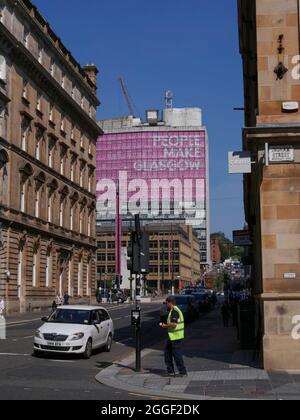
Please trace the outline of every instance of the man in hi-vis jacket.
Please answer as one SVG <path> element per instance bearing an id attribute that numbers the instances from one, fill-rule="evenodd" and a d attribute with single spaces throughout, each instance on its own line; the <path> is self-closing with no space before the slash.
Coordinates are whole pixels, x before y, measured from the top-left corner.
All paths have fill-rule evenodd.
<path id="1" fill-rule="evenodd" d="M 176 301 L 175 297 L 168 297 L 166 301 L 169 312 L 168 319 L 166 324 L 161 323 L 160 326 L 168 330 L 168 340 L 165 351 L 165 361 L 167 368 L 166 376 L 174 377 L 175 373 L 174 360 L 179 371 L 179 377 L 183 377 L 187 376 L 187 372 L 186 368 L 184 364 L 183 357 L 181 349 L 181 344 L 184 339 L 185 335 L 185 330 L 184 317 L 182 312 L 176 305 Z"/>

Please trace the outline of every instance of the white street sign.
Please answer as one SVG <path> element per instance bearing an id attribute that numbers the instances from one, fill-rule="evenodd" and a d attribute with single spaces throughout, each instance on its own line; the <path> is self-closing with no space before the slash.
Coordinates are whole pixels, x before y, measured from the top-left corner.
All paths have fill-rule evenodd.
<path id="1" fill-rule="evenodd" d="M 269 149 L 269 162 L 272 163 L 293 162 L 294 162 L 295 158 L 294 149 L 292 146 L 280 146 L 272 147 L 272 145 Z"/>
<path id="2" fill-rule="evenodd" d="M 251 173 L 251 153 L 249 152 L 229 152 L 228 154 L 229 170 L 229 174 L 242 174 Z"/>

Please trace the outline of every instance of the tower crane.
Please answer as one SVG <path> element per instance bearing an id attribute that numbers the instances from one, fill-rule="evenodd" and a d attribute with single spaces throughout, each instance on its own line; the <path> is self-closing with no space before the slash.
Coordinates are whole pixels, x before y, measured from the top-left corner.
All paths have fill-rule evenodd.
<path id="1" fill-rule="evenodd" d="M 129 94 L 127 87 L 123 78 L 121 77 L 119 77 L 119 81 L 121 85 L 122 90 L 127 103 L 128 108 L 131 116 L 135 117 L 134 107 L 135 109 L 132 99 Z"/>

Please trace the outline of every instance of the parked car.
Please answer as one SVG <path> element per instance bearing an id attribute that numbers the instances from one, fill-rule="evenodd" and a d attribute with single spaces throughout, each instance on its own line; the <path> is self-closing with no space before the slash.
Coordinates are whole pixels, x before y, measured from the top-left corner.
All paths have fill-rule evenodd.
<path id="1" fill-rule="evenodd" d="M 209 311 L 211 308 L 211 302 L 209 297 L 207 293 L 196 293 L 192 295 L 195 297 L 195 298 L 198 305 L 198 308 L 200 312 L 202 312 Z"/>
<path id="2" fill-rule="evenodd" d="M 34 338 L 34 355 L 38 356 L 47 353 L 80 354 L 88 360 L 91 356 L 94 349 L 103 348 L 107 352 L 111 351 L 114 333 L 113 321 L 108 313 L 104 308 L 88 306 L 81 306 L 60 306 L 48 317 L 41 319 L 44 323 L 36 332 Z"/>
<path id="3" fill-rule="evenodd" d="M 194 296 L 190 295 L 177 295 L 175 296 L 176 300 L 176 305 L 180 308 L 183 313 L 184 317 L 187 322 L 190 322 L 194 320 L 199 316 L 199 312 L 198 305 Z M 165 302 L 163 306 L 161 309 L 160 314 L 161 322 L 167 323 L 168 314 L 168 310 L 167 305 Z"/>

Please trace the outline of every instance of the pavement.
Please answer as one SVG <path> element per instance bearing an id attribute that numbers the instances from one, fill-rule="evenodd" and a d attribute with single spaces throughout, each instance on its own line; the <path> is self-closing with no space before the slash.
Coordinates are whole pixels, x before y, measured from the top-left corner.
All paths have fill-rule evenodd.
<path id="1" fill-rule="evenodd" d="M 255 359 L 253 351 L 244 351 L 240 350 L 235 327 L 231 327 L 227 329 L 223 327 L 220 310 L 216 310 L 205 315 L 199 320 L 187 327 L 186 336 L 183 347 L 185 361 L 189 374 L 187 378 L 164 378 L 161 374 L 165 372 L 163 351 L 164 345 L 162 341 L 155 345 L 143 350 L 142 357 L 143 373 L 135 373 L 134 368 L 135 355 L 133 353 L 122 360 L 104 369 L 96 376 L 96 380 L 103 385 L 148 397 L 189 400 L 212 400 L 216 399 L 253 400 L 300 400 L 300 373 L 278 372 L 266 372 L 261 368 L 259 360 Z"/>

